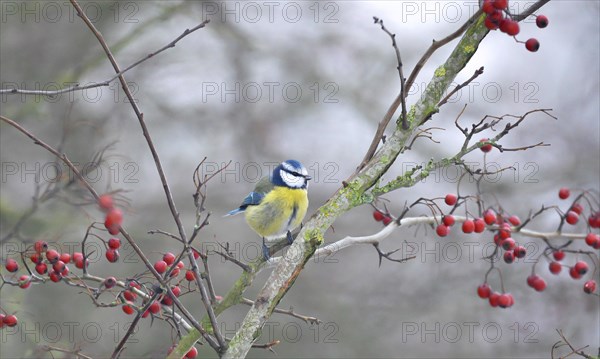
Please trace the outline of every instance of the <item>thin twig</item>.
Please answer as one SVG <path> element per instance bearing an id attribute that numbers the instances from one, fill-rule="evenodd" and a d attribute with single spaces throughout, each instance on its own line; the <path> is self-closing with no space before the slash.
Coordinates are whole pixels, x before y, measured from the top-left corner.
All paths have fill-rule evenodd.
<path id="1" fill-rule="evenodd" d="M 476 78 L 481 75 L 484 71 L 484 67 L 482 66 L 474 72 L 474 74 L 467 80 L 461 84 L 457 86 L 445 97 L 437 104 L 437 107 L 440 107 L 446 103 L 447 103 L 448 99 L 450 98 L 457 92 L 461 89 L 466 86 Z"/>

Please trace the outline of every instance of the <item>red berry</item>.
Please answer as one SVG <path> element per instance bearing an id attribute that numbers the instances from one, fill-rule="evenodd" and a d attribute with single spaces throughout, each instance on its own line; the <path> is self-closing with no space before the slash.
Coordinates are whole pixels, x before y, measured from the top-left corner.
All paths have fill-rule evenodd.
<path id="1" fill-rule="evenodd" d="M 35 268 L 36 272 L 41 275 L 43 275 L 47 273 L 47 265 L 44 263 L 40 263 L 35 266 Z"/>
<path id="2" fill-rule="evenodd" d="M 590 227 L 595 228 L 600 228 L 600 212 L 594 212 L 596 213 L 592 213 L 588 219 L 588 224 L 589 222 Z"/>
<path id="3" fill-rule="evenodd" d="M 164 260 L 160 260 L 156 262 L 155 261 L 154 267 L 157 272 L 161 274 L 165 272 L 167 268 L 168 265 L 167 264 Z"/>
<path id="4" fill-rule="evenodd" d="M 527 277 L 527 282 L 528 286 L 533 287 L 536 280 L 540 278 L 538 275 L 533 274 Z"/>
<path id="5" fill-rule="evenodd" d="M 110 238 L 108 242 L 108 244 L 109 248 L 114 249 L 119 249 L 121 244 L 120 239 L 118 238 Z"/>
<path id="6" fill-rule="evenodd" d="M 508 0 L 493 0 L 492 2 L 493 6 L 497 9 L 502 10 L 506 9 L 508 6 Z"/>
<path id="7" fill-rule="evenodd" d="M 80 252 L 74 252 L 72 258 L 74 262 L 78 261 L 79 260 L 83 260 L 83 254 Z"/>
<path id="8" fill-rule="evenodd" d="M 514 249 L 516 243 L 515 242 L 511 237 L 509 237 L 500 241 L 501 245 L 504 250 L 509 251 L 513 249 Z"/>
<path id="9" fill-rule="evenodd" d="M 505 20 L 505 23 L 500 25 L 501 32 L 502 31 L 506 33 L 510 36 L 514 36 L 518 34 L 520 31 L 519 23 L 513 20 Z M 502 30 L 503 26 L 502 25 L 504 25 L 504 30 Z"/>
<path id="10" fill-rule="evenodd" d="M 41 253 L 46 252 L 48 248 L 48 243 L 44 241 L 40 240 L 39 240 L 34 243 L 34 249 L 38 254 Z"/>
<path id="11" fill-rule="evenodd" d="M 41 258 L 40 254 L 36 253 L 35 253 L 30 256 L 30 258 L 31 262 L 35 264 L 41 263 L 43 259 Z"/>
<path id="12" fill-rule="evenodd" d="M 583 207 L 580 203 L 574 203 L 571 208 L 570 210 L 578 214 L 579 216 L 582 213 L 584 208 Z"/>
<path id="13" fill-rule="evenodd" d="M 105 194 L 106 195 L 101 195 L 98 199 L 98 204 L 101 209 L 105 211 L 108 211 L 112 209 L 114 205 L 113 199 L 111 195 Z"/>
<path id="14" fill-rule="evenodd" d="M 60 260 L 66 264 L 70 263 L 71 257 L 69 253 L 62 253 L 59 258 Z"/>
<path id="15" fill-rule="evenodd" d="M 498 292 L 493 292 L 489 297 L 489 303 L 492 307 L 496 307 L 498 306 L 498 302 L 500 295 Z"/>
<path id="16" fill-rule="evenodd" d="M 66 266 L 64 262 L 60 260 L 58 260 L 53 264 L 53 268 L 54 272 L 59 273 L 63 272 Z"/>
<path id="17" fill-rule="evenodd" d="M 484 214 L 484 220 L 487 225 L 491 225 L 495 223 L 496 221 L 496 215 L 493 210 L 489 209 L 491 210 L 486 210 Z"/>
<path id="18" fill-rule="evenodd" d="M 19 287 L 23 289 L 24 289 L 28 288 L 31 284 L 31 278 L 27 275 L 21 275 L 19 278 Z"/>
<path id="19" fill-rule="evenodd" d="M 104 280 L 104 284 L 107 289 L 109 289 L 115 286 L 117 281 L 116 282 L 116 278 L 111 276 L 112 277 L 108 277 Z"/>
<path id="20" fill-rule="evenodd" d="M 453 215 L 445 215 L 442 219 L 443 224 L 449 227 L 450 227 L 455 223 L 455 219 Z"/>
<path id="21" fill-rule="evenodd" d="M 490 14 L 497 10 L 496 9 L 492 3 L 492 0 L 484 0 L 481 8 L 484 13 L 489 14 Z"/>
<path id="22" fill-rule="evenodd" d="M 68 266 L 65 265 L 65 266 L 62 272 L 60 273 L 62 277 L 64 277 L 68 276 L 69 272 L 69 270 Z"/>
<path id="23" fill-rule="evenodd" d="M 514 248 L 514 256 L 517 258 L 524 258 L 526 255 L 526 248 L 522 246 L 516 246 L 518 247 Z"/>
<path id="24" fill-rule="evenodd" d="M 540 28 L 544 28 L 548 26 L 549 22 L 548 18 L 544 15 L 538 15 L 536 18 L 536 25 Z"/>
<path id="25" fill-rule="evenodd" d="M 499 25 L 495 20 L 493 20 L 491 16 L 487 16 L 484 21 L 485 26 L 490 30 L 494 30 L 498 29 Z"/>
<path id="26" fill-rule="evenodd" d="M 564 187 L 559 189 L 559 193 L 558 194 L 560 199 L 567 199 L 570 195 L 570 190 L 568 188 Z"/>
<path id="27" fill-rule="evenodd" d="M 518 216 L 515 215 L 508 217 L 508 221 L 514 226 L 518 226 L 522 223 L 521 222 Z"/>
<path id="28" fill-rule="evenodd" d="M 463 232 L 468 234 L 473 232 L 475 227 L 474 223 L 472 220 L 468 219 L 464 221 L 462 225 L 462 230 Z"/>
<path id="29" fill-rule="evenodd" d="M 111 263 L 113 263 L 117 262 L 120 256 L 119 251 L 115 249 L 108 249 L 105 254 L 106 259 Z"/>
<path id="30" fill-rule="evenodd" d="M 51 263 L 54 263 L 59 260 L 60 255 L 59 254 L 57 251 L 52 249 L 53 250 L 49 250 L 46 252 L 46 256 L 47 260 Z"/>
<path id="31" fill-rule="evenodd" d="M 565 252 L 561 251 L 563 250 L 558 250 L 554 252 L 553 251 L 553 256 L 555 260 L 560 261 L 565 258 Z"/>
<path id="32" fill-rule="evenodd" d="M 474 232 L 477 233 L 482 233 L 485 229 L 485 224 L 484 220 L 480 218 L 476 218 L 475 220 L 474 218 Z"/>
<path id="33" fill-rule="evenodd" d="M 195 279 L 195 275 L 194 271 L 190 270 L 187 270 L 185 276 L 186 280 L 190 281 L 194 281 Z"/>
<path id="34" fill-rule="evenodd" d="M 493 148 L 494 147 L 490 144 L 489 143 L 481 145 L 480 150 L 485 153 L 490 152 Z M 484 143 L 490 140 L 488 138 L 484 138 L 479 141 L 480 143 Z"/>
<path id="35" fill-rule="evenodd" d="M 375 221 L 382 221 L 384 217 L 384 214 L 381 212 L 377 210 L 376 209 L 373 213 L 373 217 Z"/>
<path id="36" fill-rule="evenodd" d="M 596 284 L 595 280 L 590 280 L 584 283 L 584 287 L 583 289 L 585 293 L 590 294 L 595 292 L 597 284 Z"/>
<path id="37" fill-rule="evenodd" d="M 498 305 L 502 308 L 506 308 L 510 306 L 511 302 L 511 300 L 509 294 L 505 293 L 503 294 L 501 294 L 498 299 Z"/>
<path id="38" fill-rule="evenodd" d="M 447 236 L 449 233 L 449 227 L 443 224 L 439 224 L 436 228 L 436 232 L 438 236 L 443 237 Z"/>
<path id="39" fill-rule="evenodd" d="M 534 281 L 532 286 L 536 291 L 540 292 L 544 291 L 546 287 L 546 283 L 544 279 L 540 277 L 537 277 Z"/>
<path id="40" fill-rule="evenodd" d="M 527 40 L 525 44 L 527 50 L 528 50 L 531 52 L 535 52 L 539 50 L 540 45 L 538 40 L 534 38 L 531 38 Z"/>
<path id="41" fill-rule="evenodd" d="M 171 277 L 175 277 L 179 275 L 180 273 L 180 269 L 176 267 L 177 268 L 174 268 L 171 272 L 169 276 Z"/>
<path id="42" fill-rule="evenodd" d="M 511 237 L 511 231 L 509 226 L 503 226 L 498 232 L 498 234 L 501 240 L 503 240 Z"/>
<path id="43" fill-rule="evenodd" d="M 173 303 L 173 301 L 171 297 L 169 296 L 165 296 L 161 301 L 162 304 L 167 306 L 171 306 Z"/>
<path id="44" fill-rule="evenodd" d="M 105 226 L 108 231 L 111 235 L 115 235 L 119 233 L 121 225 L 122 225 L 123 217 L 122 211 L 116 208 L 113 208 L 107 212 L 105 219 Z"/>
<path id="45" fill-rule="evenodd" d="M 504 261 L 509 264 L 513 262 L 514 260 L 514 255 L 512 251 L 505 251 L 503 257 Z"/>
<path id="46" fill-rule="evenodd" d="M 483 299 L 486 299 L 490 297 L 491 293 L 491 288 L 487 283 L 483 283 L 485 284 L 480 285 L 477 289 L 478 296 Z"/>
<path id="47" fill-rule="evenodd" d="M 2 320 L 3 324 L 9 327 L 13 327 L 17 325 L 18 321 L 17 317 L 14 315 L 6 315 Z"/>
<path id="48" fill-rule="evenodd" d="M 179 297 L 181 293 L 181 288 L 178 286 L 173 286 L 171 289 L 173 293 L 176 297 Z"/>
<path id="49" fill-rule="evenodd" d="M 13 273 L 19 270 L 19 266 L 17 262 L 17 261 L 11 258 L 8 258 L 6 261 L 5 267 L 9 272 Z"/>
<path id="50" fill-rule="evenodd" d="M 582 276 L 586 274 L 589 268 L 588 267 L 587 263 L 583 261 L 577 261 L 574 267 L 576 272 Z"/>
<path id="51" fill-rule="evenodd" d="M 458 197 L 454 194 L 447 194 L 445 197 L 445 203 L 450 206 L 454 206 L 456 204 Z"/>
<path id="52" fill-rule="evenodd" d="M 570 276 L 574 279 L 579 279 L 583 276 L 580 274 L 579 274 L 575 268 L 576 267 L 571 267 L 569 271 Z"/>
<path id="53" fill-rule="evenodd" d="M 157 314 L 160 310 L 161 306 L 160 305 L 157 301 L 155 301 L 148 307 L 149 311 L 153 314 Z"/>
<path id="54" fill-rule="evenodd" d="M 123 292 L 123 297 L 128 301 L 134 302 L 137 298 L 137 294 L 129 290 L 127 290 Z"/>
<path id="55" fill-rule="evenodd" d="M 389 216 L 385 216 L 382 221 L 384 222 L 382 223 L 386 226 L 392 222 L 393 221 L 391 217 Z"/>
<path id="56" fill-rule="evenodd" d="M 135 311 L 135 310 L 130 304 L 126 304 L 122 306 L 122 311 L 128 315 L 132 315 Z"/>
<path id="57" fill-rule="evenodd" d="M 163 255 L 163 261 L 167 263 L 166 264 L 170 266 L 171 265 L 173 264 L 176 258 L 174 254 L 170 252 L 168 252 Z"/>
<path id="58" fill-rule="evenodd" d="M 62 279 L 62 275 L 59 273 L 52 271 L 49 275 L 50 280 L 54 282 L 58 282 Z"/>
<path id="59" fill-rule="evenodd" d="M 182 269 L 185 267 L 185 263 L 184 265 L 183 261 L 179 261 L 177 264 L 177 268 Z"/>
<path id="60" fill-rule="evenodd" d="M 549 265 L 549 269 L 552 274 L 558 275 L 561 271 L 562 267 L 560 263 L 556 262 L 551 262 Z"/>
<path id="61" fill-rule="evenodd" d="M 595 246 L 598 241 L 600 241 L 600 236 L 594 233 L 590 233 L 586 236 L 585 241 L 585 243 L 590 246 L 593 247 Z"/>
<path id="62" fill-rule="evenodd" d="M 186 353 L 185 357 L 189 359 L 191 359 L 196 358 L 196 357 L 198 353 L 197 349 L 194 347 L 193 347 Z"/>
<path id="63" fill-rule="evenodd" d="M 193 252 L 194 259 L 196 259 L 196 260 L 200 257 L 200 253 L 196 250 L 194 248 L 192 252 Z"/>
<path id="64" fill-rule="evenodd" d="M 572 211 L 568 211 L 566 217 L 566 222 L 572 225 L 574 225 L 578 222 L 579 218 L 579 216 L 576 212 Z"/>

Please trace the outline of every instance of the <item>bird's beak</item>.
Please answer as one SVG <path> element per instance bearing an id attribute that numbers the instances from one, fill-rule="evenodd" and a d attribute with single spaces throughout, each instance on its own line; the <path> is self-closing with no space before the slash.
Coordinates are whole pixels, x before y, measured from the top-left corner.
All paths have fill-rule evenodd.
<path id="1" fill-rule="evenodd" d="M 307 180 L 311 180 L 313 178 L 311 176 L 307 175 L 303 177 Z"/>

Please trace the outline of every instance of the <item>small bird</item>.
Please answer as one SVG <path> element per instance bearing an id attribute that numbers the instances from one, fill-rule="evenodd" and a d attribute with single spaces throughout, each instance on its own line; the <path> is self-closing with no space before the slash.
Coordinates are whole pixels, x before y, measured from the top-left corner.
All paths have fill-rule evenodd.
<path id="1" fill-rule="evenodd" d="M 263 254 L 265 259 L 269 259 L 269 251 L 264 239 L 274 239 L 286 236 L 290 245 L 293 240 L 291 232 L 300 225 L 306 214 L 309 202 L 307 192 L 308 182 L 311 178 L 306 169 L 298 160 L 286 160 L 277 166 L 270 176 L 263 177 L 243 201 L 239 207 L 227 213 L 226 217 L 244 212 L 248 225 L 263 238 Z"/>

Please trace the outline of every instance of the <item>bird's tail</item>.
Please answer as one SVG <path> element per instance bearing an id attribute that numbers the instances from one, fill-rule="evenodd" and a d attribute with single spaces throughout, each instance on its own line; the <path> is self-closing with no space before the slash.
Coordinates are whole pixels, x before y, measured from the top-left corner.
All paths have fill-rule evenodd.
<path id="1" fill-rule="evenodd" d="M 236 215 L 237 214 L 245 211 L 245 208 L 238 208 L 233 210 L 228 212 L 228 213 L 224 215 L 224 217 Z"/>

